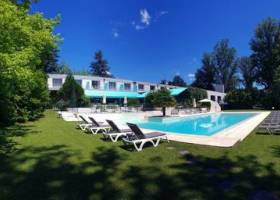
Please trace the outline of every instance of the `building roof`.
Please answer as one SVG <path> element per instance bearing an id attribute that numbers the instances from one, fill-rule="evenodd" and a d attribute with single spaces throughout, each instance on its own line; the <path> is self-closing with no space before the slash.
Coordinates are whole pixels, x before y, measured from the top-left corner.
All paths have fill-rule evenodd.
<path id="1" fill-rule="evenodd" d="M 177 96 L 178 95 L 187 89 L 187 87 L 180 87 L 176 88 L 173 88 L 168 90 L 170 91 L 172 96 Z"/>
<path id="2" fill-rule="evenodd" d="M 145 84 L 157 86 L 173 87 L 177 87 L 176 86 L 165 84 L 155 83 L 142 81 L 126 80 L 128 79 L 115 78 L 103 77 L 88 75 L 77 75 L 73 74 L 74 78 L 80 80 L 78 79 L 87 80 L 101 80 L 112 81 L 125 83 L 129 83 L 134 84 L 132 83 L 142 84 L 146 85 Z M 47 75 L 51 78 L 66 78 L 67 76 L 67 74 L 49 74 Z"/>

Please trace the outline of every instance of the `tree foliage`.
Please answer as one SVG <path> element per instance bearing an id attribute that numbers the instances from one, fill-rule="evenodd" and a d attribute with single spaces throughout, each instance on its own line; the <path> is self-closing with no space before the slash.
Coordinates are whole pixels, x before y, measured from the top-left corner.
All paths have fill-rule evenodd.
<path id="1" fill-rule="evenodd" d="M 156 90 L 158 91 L 148 93 L 148 94 L 145 99 L 145 102 L 149 102 L 152 106 L 156 107 L 160 107 L 162 108 L 163 116 L 167 115 L 166 114 L 166 107 L 172 107 L 176 105 L 176 101 L 174 97 L 172 97 L 169 90 L 165 89 L 160 89 L 162 90 Z"/>
<path id="2" fill-rule="evenodd" d="M 280 26 L 279 21 L 272 18 L 268 18 L 260 23 L 255 30 L 255 34 L 250 43 L 251 49 L 253 51 L 252 56 L 253 65 L 257 67 L 257 79 L 258 83 L 262 84 L 266 88 L 270 88 L 273 83 L 273 74 L 275 74 L 275 70 L 280 66 L 280 55 L 279 57 L 280 49 Z"/>
<path id="3" fill-rule="evenodd" d="M 1 0 L 0 3 L 0 73 L 0 93 L 1 97 L 0 102 L 0 121 L 3 123 L 7 123 L 15 121 L 22 121 L 34 119 L 41 115 L 42 112 L 48 103 L 48 92 L 46 84 L 46 77 L 43 71 L 43 61 L 41 56 L 49 47 L 56 48 L 57 46 L 57 42 L 59 38 L 53 34 L 53 28 L 58 23 L 57 19 L 45 19 L 40 13 L 28 14 L 28 9 L 23 6 L 19 6 L 9 0 Z"/>
<path id="4" fill-rule="evenodd" d="M 207 53 L 206 52 L 203 56 L 202 61 L 202 66 L 200 69 L 199 68 L 195 74 L 195 80 L 192 84 L 193 87 L 204 88 L 202 89 L 210 90 L 214 90 L 213 85 L 215 82 L 215 68 L 213 62 L 213 60 L 211 54 Z"/>
<path id="5" fill-rule="evenodd" d="M 273 109 L 271 108 L 278 109 L 279 111 L 280 107 L 280 67 L 278 67 L 275 71 L 275 73 L 273 77 L 273 82 L 271 86 L 263 91 L 262 99 L 262 103 L 266 109 Z"/>
<path id="6" fill-rule="evenodd" d="M 54 47 L 48 47 L 50 48 L 46 48 L 41 54 L 42 64 L 43 69 L 45 73 L 59 73 L 60 71 L 60 67 L 58 63 L 58 55 L 59 51 L 58 48 Z"/>
<path id="7" fill-rule="evenodd" d="M 257 72 L 256 67 L 253 65 L 252 60 L 250 57 L 241 57 L 239 60 L 238 64 L 241 76 L 242 76 L 242 80 L 241 80 L 243 84 L 247 90 L 252 90 L 253 86 L 254 81 L 255 83 Z"/>
<path id="8" fill-rule="evenodd" d="M 64 83 L 60 90 L 58 92 L 58 96 L 57 98 L 59 103 L 64 102 L 63 106 L 66 107 L 79 107 L 88 106 L 89 104 L 89 100 L 85 97 L 83 88 L 76 82 L 72 74 L 68 74 Z"/>
<path id="9" fill-rule="evenodd" d="M 58 67 L 58 73 L 61 74 L 72 74 L 72 72 L 71 68 L 67 63 L 63 62 L 59 64 Z"/>
<path id="10" fill-rule="evenodd" d="M 219 41 L 215 46 L 212 54 L 213 58 L 213 62 L 216 73 L 215 80 L 217 84 L 223 84 L 226 92 L 233 90 L 236 86 L 238 81 L 236 75 L 237 69 L 237 65 L 236 50 L 232 47 L 229 46 L 229 41 L 226 39 Z"/>
<path id="11" fill-rule="evenodd" d="M 95 53 L 95 61 L 90 64 L 90 70 L 92 74 L 93 75 L 103 77 L 113 77 L 113 76 L 110 72 L 110 68 L 109 68 L 107 60 L 103 58 L 103 54 L 100 50 Z"/>
<path id="12" fill-rule="evenodd" d="M 235 89 L 237 90 L 233 90 L 228 93 L 225 98 L 225 102 L 229 105 L 226 106 L 230 109 L 250 109 L 254 106 L 255 102 L 255 100 L 250 91 L 242 89 Z"/>
<path id="13" fill-rule="evenodd" d="M 195 80 L 192 85 L 195 87 L 200 87 L 206 89 L 213 90 L 213 84 L 223 84 L 226 92 L 232 90 L 237 86 L 238 80 L 236 75 L 237 71 L 237 65 L 236 50 L 232 47 L 229 46 L 229 42 L 226 38 L 222 40 L 218 41 L 211 53 L 204 53 L 202 61 L 202 67 L 197 71 L 195 76 Z"/>
<path id="14" fill-rule="evenodd" d="M 187 85 L 183 78 L 179 75 L 175 75 L 173 79 L 170 83 L 170 85 L 172 85 L 180 87 L 186 87 Z"/>

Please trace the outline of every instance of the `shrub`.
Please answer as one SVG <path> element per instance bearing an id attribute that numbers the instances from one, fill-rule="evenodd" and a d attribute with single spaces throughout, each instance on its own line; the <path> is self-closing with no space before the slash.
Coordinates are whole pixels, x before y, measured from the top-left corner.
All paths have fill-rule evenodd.
<path id="1" fill-rule="evenodd" d="M 61 102 L 62 99 L 64 103 L 63 107 L 67 106 L 68 107 L 84 107 L 89 105 L 90 104 L 90 100 L 85 97 L 83 88 L 76 82 L 72 74 L 68 74 L 64 83 L 62 87 L 58 92 L 58 98 Z"/>
<path id="2" fill-rule="evenodd" d="M 262 91 L 261 105 L 262 104 L 264 108 L 268 109 L 272 109 L 273 108 L 279 110 L 280 108 L 280 85 L 278 85 L 274 84 L 274 85 L 270 87 L 272 88 Z"/>
<path id="3" fill-rule="evenodd" d="M 252 95 L 252 92 L 243 89 L 240 89 L 231 91 L 229 93 L 228 92 L 225 98 L 225 102 L 228 104 L 227 107 L 227 108 L 232 109 L 250 109 L 254 107 L 255 101 Z"/>
<path id="4" fill-rule="evenodd" d="M 132 107 L 139 107 L 140 105 L 140 101 L 137 99 L 128 99 L 127 106 Z"/>

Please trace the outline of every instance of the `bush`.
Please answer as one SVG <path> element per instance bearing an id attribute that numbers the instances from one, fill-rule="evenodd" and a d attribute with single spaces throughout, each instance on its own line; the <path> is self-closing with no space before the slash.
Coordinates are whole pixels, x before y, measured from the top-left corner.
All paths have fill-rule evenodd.
<path id="1" fill-rule="evenodd" d="M 85 97 L 83 88 L 76 82 L 72 74 L 68 74 L 64 83 L 62 87 L 58 92 L 58 97 L 56 98 L 60 100 L 59 101 L 63 102 L 63 107 L 84 107 L 89 106 L 90 102 L 90 100 L 89 99 Z M 61 104 L 62 104 L 62 103 L 58 103 Z"/>
<path id="2" fill-rule="evenodd" d="M 5 77 L 4 79 L 1 79 L 0 84 L 1 88 L 5 88 L 0 92 L 1 97 L 0 104 L 0 121 L 5 124 L 16 122 L 14 121 L 24 122 L 28 120 L 34 120 L 42 115 L 42 113 L 47 106 L 49 101 L 49 94 L 47 88 L 45 76 L 42 72 L 38 71 L 34 72 L 29 69 L 23 69 L 19 69 L 20 73 L 14 73 L 13 75 Z"/>
<path id="3" fill-rule="evenodd" d="M 262 91 L 262 95 L 261 102 L 264 108 L 267 109 L 271 109 L 273 108 L 279 110 L 280 108 L 280 85 L 276 85 L 274 84 L 271 88 L 266 90 Z"/>
<path id="4" fill-rule="evenodd" d="M 253 98 L 252 92 L 243 89 L 240 89 L 231 91 L 229 93 L 228 92 L 225 98 L 225 102 L 227 103 L 227 108 L 230 109 L 252 109 L 256 102 L 255 98 Z"/>
<path id="5" fill-rule="evenodd" d="M 128 99 L 127 106 L 132 107 L 139 107 L 140 105 L 140 101 L 137 99 Z"/>

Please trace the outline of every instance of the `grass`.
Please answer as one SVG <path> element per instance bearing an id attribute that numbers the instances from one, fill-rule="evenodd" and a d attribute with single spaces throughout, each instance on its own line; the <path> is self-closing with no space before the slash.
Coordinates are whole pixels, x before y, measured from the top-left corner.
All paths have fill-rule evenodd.
<path id="1" fill-rule="evenodd" d="M 75 123 L 66 122 L 56 117 L 55 112 L 47 111 L 44 117 L 38 121 L 21 124 L 1 129 L 0 140 L 0 191 L 1 199 L 278 199 L 280 195 L 279 187 L 280 183 L 280 136 L 266 135 L 253 133 L 241 143 L 232 148 L 220 148 L 187 144 L 175 142 L 163 143 L 157 148 L 147 147 L 141 152 L 132 151 L 123 146 L 121 142 L 115 143 L 104 141 L 100 135 L 85 134 L 75 128 Z"/>

